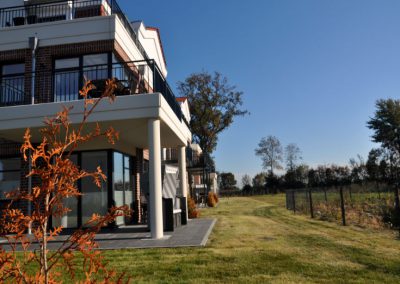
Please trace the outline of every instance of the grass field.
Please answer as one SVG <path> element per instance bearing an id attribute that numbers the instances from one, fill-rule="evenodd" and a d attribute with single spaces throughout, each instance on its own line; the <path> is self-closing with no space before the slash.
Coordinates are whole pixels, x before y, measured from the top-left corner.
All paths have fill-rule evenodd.
<path id="1" fill-rule="evenodd" d="M 202 209 L 202 217 L 216 217 L 218 221 L 206 248 L 154 249 L 120 250 L 104 252 L 110 264 L 120 271 L 128 271 L 134 283 L 251 283 L 400 283 L 400 242 L 393 231 L 377 231 L 352 227 L 343 227 L 334 223 L 312 220 L 305 216 L 295 215 L 284 208 L 284 195 L 268 196 L 222 198 L 217 208 Z"/>

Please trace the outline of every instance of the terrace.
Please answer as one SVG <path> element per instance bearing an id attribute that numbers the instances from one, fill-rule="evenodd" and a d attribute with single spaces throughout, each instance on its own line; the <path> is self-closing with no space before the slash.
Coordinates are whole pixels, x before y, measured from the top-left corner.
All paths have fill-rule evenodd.
<path id="1" fill-rule="evenodd" d="M 70 21 L 76 19 L 103 16 L 107 16 L 116 15 L 132 38 L 144 59 L 148 60 L 149 58 L 140 42 L 136 33 L 132 27 L 129 21 L 115 0 L 67 0 L 62 1 L 46 0 L 32 0 L 28 1 L 24 0 L 24 5 L 0 8 L 0 29 L 51 22 L 62 21 Z"/>
<path id="2" fill-rule="evenodd" d="M 115 92 L 116 96 L 122 96 L 152 93 L 161 93 L 179 120 L 187 124 L 180 107 L 170 87 L 157 65 L 153 60 L 148 60 L 123 62 L 108 64 L 90 65 L 82 67 L 69 67 L 72 60 L 61 60 L 60 63 L 56 62 L 53 70 L 43 70 L 32 73 L 28 73 L 24 72 L 24 64 L 18 64 L 8 65 L 7 69 L 3 70 L 3 74 L 0 78 L 0 107 L 35 104 L 42 103 L 75 101 L 81 99 L 79 92 L 86 80 L 91 80 L 96 89 L 91 91 L 89 95 L 93 98 L 99 97 L 104 89 L 107 78 L 115 78 L 117 83 L 117 88 Z"/>

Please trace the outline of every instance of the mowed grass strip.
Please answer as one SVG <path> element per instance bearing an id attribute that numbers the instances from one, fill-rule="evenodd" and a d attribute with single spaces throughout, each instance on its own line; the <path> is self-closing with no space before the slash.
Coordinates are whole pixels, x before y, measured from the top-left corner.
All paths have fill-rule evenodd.
<path id="1" fill-rule="evenodd" d="M 110 265 L 118 271 L 126 271 L 135 283 L 311 283 L 400 283 L 400 243 L 395 232 L 387 230 L 381 231 L 363 229 L 351 226 L 345 227 L 332 223 L 310 219 L 305 216 L 295 215 L 284 208 L 284 195 L 266 196 L 222 198 L 216 208 L 202 209 L 202 217 L 214 217 L 218 220 L 206 248 L 154 249 L 140 249 L 105 251 L 104 254 Z"/>

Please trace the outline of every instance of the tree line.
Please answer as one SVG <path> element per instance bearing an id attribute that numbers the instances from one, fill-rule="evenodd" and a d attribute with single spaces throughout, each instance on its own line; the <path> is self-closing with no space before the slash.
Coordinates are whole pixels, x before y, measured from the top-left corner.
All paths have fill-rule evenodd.
<path id="1" fill-rule="evenodd" d="M 378 148 L 370 149 L 366 162 L 360 154 L 355 158 L 351 158 L 347 165 L 322 165 L 311 167 L 302 162 L 301 150 L 295 143 L 291 143 L 284 147 L 277 137 L 271 135 L 261 139 L 255 151 L 255 155 L 261 158 L 264 171 L 259 173 L 252 177 L 246 174 L 242 178 L 242 190 L 247 191 L 264 189 L 266 193 L 273 193 L 290 189 L 309 187 L 326 187 L 355 184 L 362 184 L 368 182 L 375 182 L 378 190 L 382 183 L 393 189 L 395 204 L 395 208 L 400 211 L 399 191 L 400 181 L 400 100 L 390 99 L 382 99 L 377 101 L 374 116 L 367 121 L 367 127 L 373 131 L 372 141 L 380 144 Z M 220 189 L 238 189 L 234 175 L 230 173 L 222 173 L 221 178 Z M 283 174 L 278 175 L 277 171 L 285 170 Z"/>

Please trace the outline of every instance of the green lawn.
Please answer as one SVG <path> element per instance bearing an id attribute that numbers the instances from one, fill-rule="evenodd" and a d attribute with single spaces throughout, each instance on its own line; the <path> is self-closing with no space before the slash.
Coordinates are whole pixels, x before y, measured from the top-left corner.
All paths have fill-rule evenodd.
<path id="1" fill-rule="evenodd" d="M 110 264 L 120 271 L 126 271 L 132 276 L 133 282 L 144 283 L 150 282 L 166 283 L 170 282 L 177 283 L 308 283 L 400 283 L 400 242 L 393 231 L 376 231 L 352 227 L 343 227 L 334 223 L 312 220 L 305 216 L 295 215 L 284 208 L 284 195 L 271 196 L 222 198 L 217 208 L 206 209 L 202 210 L 202 217 L 216 217 L 218 220 L 206 248 L 158 249 L 143 249 L 108 251 L 104 252 Z"/>

